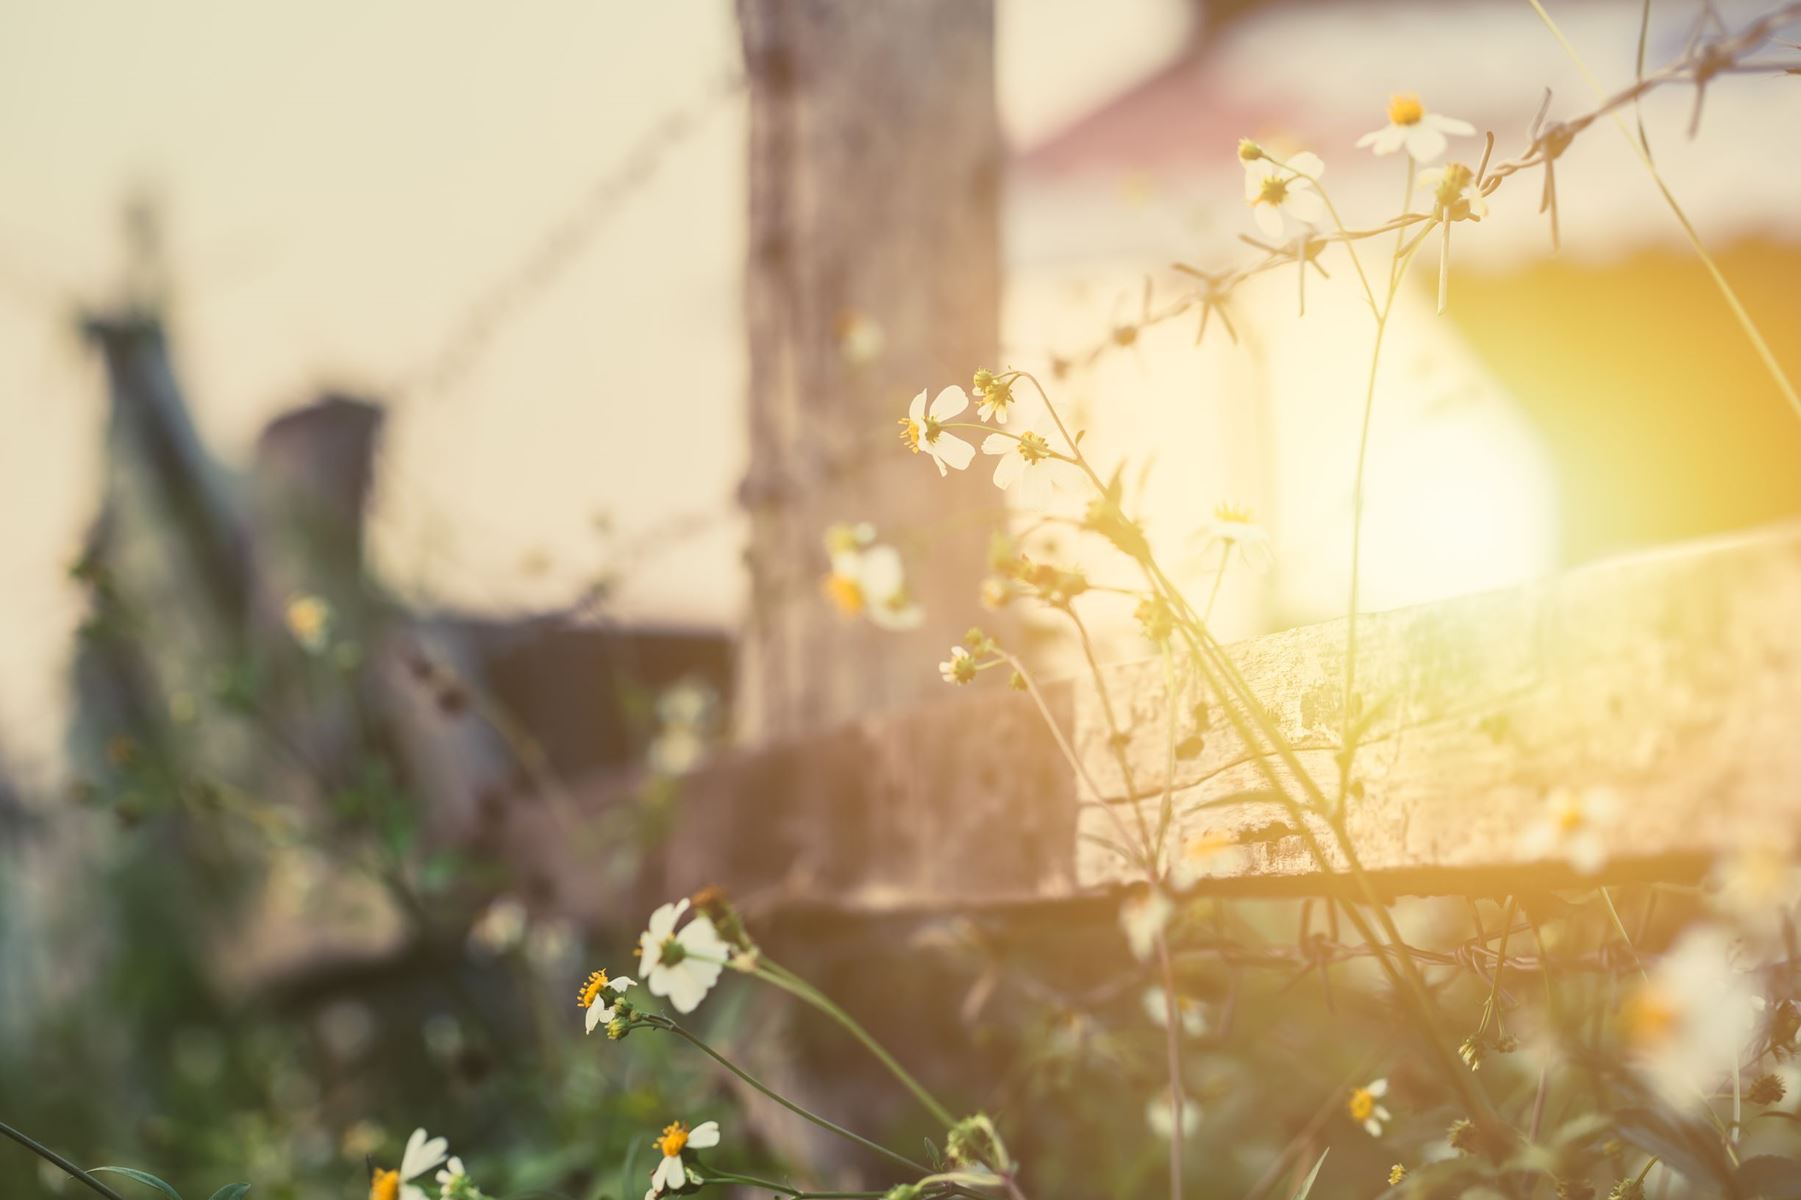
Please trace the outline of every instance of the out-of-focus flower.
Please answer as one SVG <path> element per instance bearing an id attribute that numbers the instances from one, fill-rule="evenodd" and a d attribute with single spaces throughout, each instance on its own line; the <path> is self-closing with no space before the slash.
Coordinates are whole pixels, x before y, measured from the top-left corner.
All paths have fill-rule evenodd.
<path id="1" fill-rule="evenodd" d="M 1277 240 L 1284 234 L 1284 215 L 1311 226 L 1325 216 L 1324 204 L 1314 182 L 1324 170 L 1324 164 L 1317 154 L 1305 152 L 1294 155 L 1284 163 L 1279 163 L 1260 152 L 1256 158 L 1246 160 L 1241 149 L 1240 158 L 1245 170 L 1245 196 L 1258 226 L 1266 236 Z"/>
<path id="2" fill-rule="evenodd" d="M 1479 221 L 1488 214 L 1488 204 L 1476 183 L 1474 172 L 1467 164 L 1453 161 L 1442 166 L 1421 171 L 1418 182 L 1423 191 L 1432 198 L 1435 216 L 1447 223 L 1462 220 Z"/>
<path id="3" fill-rule="evenodd" d="M 968 409 L 969 398 L 960 386 L 951 386 L 940 391 L 927 407 L 928 389 L 922 389 L 911 403 L 907 417 L 901 419 L 902 439 L 914 453 L 925 452 L 934 462 L 942 476 L 948 474 L 948 469 L 962 470 L 968 467 L 976 450 L 969 442 L 944 430 L 943 425 Z"/>
<path id="4" fill-rule="evenodd" d="M 940 662 L 938 666 L 941 677 L 945 682 L 960 685 L 968 684 L 974 680 L 978 668 L 976 660 L 969 650 L 960 644 L 951 648 L 949 659 Z"/>
<path id="5" fill-rule="evenodd" d="M 1581 875 L 1594 875 L 1605 866 L 1608 856 L 1608 839 L 1613 829 L 1619 807 L 1616 793 L 1604 788 L 1575 789 L 1561 786 L 1551 790 L 1547 797 L 1547 812 L 1539 821 L 1527 828 L 1521 836 L 1520 851 L 1528 859 L 1564 859 Z"/>
<path id="6" fill-rule="evenodd" d="M 981 398 L 978 404 L 978 417 L 985 423 L 992 418 L 997 425 L 1005 425 L 1014 399 L 1012 392 L 1012 375 L 998 376 L 984 368 L 976 371 L 973 380 L 974 389 Z"/>
<path id="7" fill-rule="evenodd" d="M 1381 1137 L 1385 1125 L 1391 1118 L 1391 1114 L 1380 1101 L 1388 1092 L 1388 1081 L 1384 1078 L 1379 1078 L 1365 1085 L 1351 1089 L 1346 1104 L 1347 1114 L 1373 1137 Z"/>
<path id="8" fill-rule="evenodd" d="M 693 770 L 707 754 L 711 740 L 718 698 L 713 688 L 700 680 L 684 679 L 663 690 L 657 699 L 658 731 L 647 750 L 647 757 L 654 770 L 665 775 L 681 775 Z"/>
<path id="9" fill-rule="evenodd" d="M 891 546 L 875 543 L 874 527 L 864 523 L 856 525 L 838 524 L 829 528 L 824 539 L 832 567 L 821 584 L 826 597 L 847 617 L 863 615 L 880 628 L 897 632 L 918 627 L 924 614 L 908 593 L 901 555 Z"/>
<path id="10" fill-rule="evenodd" d="M 443 1161 L 449 1146 L 445 1138 L 430 1138 L 422 1127 L 411 1134 L 404 1150 L 400 1167 L 396 1170 L 376 1168 L 373 1174 L 370 1189 L 370 1200 L 426 1200 L 426 1193 L 412 1182 Z"/>
<path id="11" fill-rule="evenodd" d="M 471 947 L 484 953 L 494 955 L 510 952 L 518 947 L 524 939 L 529 919 L 525 905 L 517 897 L 501 896 L 494 899 L 471 926 L 467 940 Z"/>
<path id="12" fill-rule="evenodd" d="M 845 362 L 854 367 L 866 366 L 880 357 L 885 347 L 885 336 L 881 325 L 864 313 L 848 310 L 839 314 L 834 324 L 834 332 L 837 338 L 840 353 Z"/>
<path id="13" fill-rule="evenodd" d="M 1203 879 L 1237 876 L 1246 873 L 1249 865 L 1249 851 L 1231 832 L 1214 829 L 1208 829 L 1183 840 L 1170 863 L 1169 875 L 1172 885 L 1179 889 L 1186 889 Z"/>
<path id="14" fill-rule="evenodd" d="M 1207 1031 L 1207 1019 L 1205 1009 L 1199 1000 L 1178 994 L 1176 1006 L 1177 1017 L 1183 1032 L 1190 1037 L 1201 1037 Z M 1168 1027 L 1168 993 L 1161 986 L 1152 986 L 1144 992 L 1142 1002 L 1146 1013 L 1154 1023 L 1161 1027 Z"/>
<path id="15" fill-rule="evenodd" d="M 676 925 L 691 903 L 687 898 L 661 906 L 653 912 L 646 931 L 640 937 L 640 970 L 652 995 L 667 997 L 673 1006 L 682 1013 L 692 1012 L 715 984 L 732 950 L 717 932 L 711 919 L 698 914 L 677 933 Z"/>
<path id="16" fill-rule="evenodd" d="M 1744 846 L 1717 862 L 1709 880 L 1715 908 L 1732 919 L 1756 947 L 1761 948 L 1779 942 L 1784 920 L 1801 898 L 1801 869 L 1788 846 L 1779 841 Z"/>
<path id="17" fill-rule="evenodd" d="M 1395 1187 L 1402 1183 L 1406 1177 L 1407 1172 L 1404 1164 L 1396 1163 L 1391 1166 L 1387 1178 L 1389 1187 Z"/>
<path id="18" fill-rule="evenodd" d="M 1173 1137 L 1175 1125 L 1174 1108 L 1170 1092 L 1166 1090 L 1154 1095 L 1146 1104 L 1146 1123 L 1153 1132 L 1166 1141 Z M 1192 1098 L 1184 1096 L 1182 1106 L 1182 1133 L 1184 1138 L 1193 1136 L 1199 1129 L 1201 1117 L 1199 1106 Z"/>
<path id="19" fill-rule="evenodd" d="M 318 653 L 325 649 L 329 641 L 332 613 L 326 602 L 315 595 L 300 595 L 290 599 L 284 610 L 284 620 L 291 635 L 310 653 Z"/>
<path id="20" fill-rule="evenodd" d="M 1399 93 L 1391 96 L 1387 109 L 1388 125 L 1361 137 L 1356 144 L 1360 148 L 1370 148 L 1378 155 L 1386 155 L 1404 149 L 1416 163 L 1424 164 L 1437 158 L 1447 147 L 1447 135 L 1466 136 L 1475 133 L 1473 125 L 1461 120 L 1427 111 L 1416 94 Z"/>
<path id="21" fill-rule="evenodd" d="M 606 970 L 596 970 L 588 976 L 578 994 L 578 1006 L 587 1011 L 585 1022 L 585 1032 L 590 1034 L 600 1025 L 610 1023 L 615 1015 L 615 1005 L 603 1002 L 609 992 L 620 995 L 636 984 L 628 977 L 609 978 Z"/>
<path id="22" fill-rule="evenodd" d="M 983 454 L 999 457 L 993 476 L 994 485 L 1003 490 L 1015 489 L 1021 504 L 1028 509 L 1039 509 L 1048 503 L 1055 488 L 1051 449 L 1043 437 L 1028 431 L 1017 437 L 1002 433 L 989 434 L 980 446 Z"/>
<path id="23" fill-rule="evenodd" d="M 1622 1023 L 1637 1066 L 1669 1103 L 1680 1104 L 1708 1095 L 1733 1071 L 1754 1034 L 1758 997 L 1746 973 L 1733 968 L 1731 939 L 1725 930 L 1711 925 L 1689 929 L 1657 963 L 1623 1007 Z"/>
<path id="24" fill-rule="evenodd" d="M 1173 911 L 1173 906 L 1167 896 L 1158 887 L 1144 886 L 1130 892 L 1121 904 L 1120 923 L 1132 953 L 1140 961 L 1148 961 L 1155 949 L 1156 940 L 1166 926 Z"/>
<path id="25" fill-rule="evenodd" d="M 718 1146 L 720 1137 L 718 1123 L 710 1120 L 689 1130 L 684 1123 L 677 1121 L 667 1125 L 655 1143 L 664 1157 L 653 1170 L 650 1195 L 686 1188 L 690 1178 L 681 1158 L 684 1149 L 700 1150 Z"/>
<path id="26" fill-rule="evenodd" d="M 1245 568 L 1260 571 L 1266 569 L 1274 562 L 1268 532 L 1255 522 L 1253 512 L 1246 506 L 1222 502 L 1215 507 L 1213 518 L 1202 528 L 1203 550 L 1218 546 L 1223 548 L 1225 558 L 1236 557 Z"/>

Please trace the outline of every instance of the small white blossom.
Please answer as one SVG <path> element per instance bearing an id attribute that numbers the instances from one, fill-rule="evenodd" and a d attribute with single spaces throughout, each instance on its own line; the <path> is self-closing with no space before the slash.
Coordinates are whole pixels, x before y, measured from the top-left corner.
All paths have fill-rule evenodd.
<path id="1" fill-rule="evenodd" d="M 1238 504 L 1222 503 L 1216 506 L 1213 517 L 1202 529 L 1203 549 L 1223 547 L 1223 559 L 1237 558 L 1242 565 L 1254 571 L 1267 570 L 1275 560 L 1267 530 L 1255 522 L 1250 509 Z"/>
<path id="2" fill-rule="evenodd" d="M 1477 184 L 1473 170 L 1466 163 L 1450 162 L 1438 167 L 1430 168 L 1420 173 L 1418 183 L 1423 193 L 1432 199 L 1434 213 L 1447 223 L 1460 220 L 1481 221 L 1488 213 L 1488 203 Z"/>
<path id="3" fill-rule="evenodd" d="M 1437 158 L 1448 147 L 1447 135 L 1468 136 L 1476 131 L 1468 122 L 1427 111 L 1416 94 L 1402 93 L 1391 97 L 1387 111 L 1389 125 L 1361 137 L 1356 144 L 1360 148 L 1372 148 L 1377 155 L 1386 155 L 1404 149 L 1416 163 L 1424 164 Z"/>
<path id="4" fill-rule="evenodd" d="M 1171 1140 L 1174 1133 L 1174 1105 L 1169 1091 L 1165 1090 L 1156 1094 L 1147 1102 L 1145 1116 L 1147 1126 L 1164 1141 Z M 1199 1106 L 1192 1098 L 1184 1096 L 1182 1106 L 1182 1132 L 1185 1139 L 1194 1135 L 1199 1130 L 1201 1117 Z"/>
<path id="5" fill-rule="evenodd" d="M 1637 1067 L 1671 1104 L 1687 1104 L 1713 1092 L 1737 1067 L 1755 1031 L 1758 997 L 1748 974 L 1733 967 L 1731 937 L 1721 928 L 1704 926 L 1689 930 L 1650 970 L 1648 982 L 1641 984 L 1623 1006 L 1623 1027 Z"/>
<path id="6" fill-rule="evenodd" d="M 864 615 L 880 629 L 902 631 L 919 627 L 924 613 L 908 592 L 902 558 L 893 546 L 874 543 L 874 528 L 865 523 L 854 526 L 834 525 L 827 532 L 825 540 L 832 567 L 821 584 L 826 595 L 845 617 Z"/>
<path id="7" fill-rule="evenodd" d="M 954 385 L 940 391 L 927 407 L 928 389 L 922 389 L 913 400 L 906 418 L 901 419 L 903 441 L 916 453 L 923 451 L 932 459 L 943 477 L 949 469 L 964 470 L 974 458 L 975 449 L 969 442 L 944 430 L 943 425 L 963 413 L 969 407 L 969 399 L 963 388 Z"/>
<path id="8" fill-rule="evenodd" d="M 413 1182 L 445 1160 L 448 1144 L 446 1139 L 429 1137 L 424 1128 L 416 1128 L 407 1141 L 399 1168 L 395 1171 L 377 1171 L 376 1176 L 378 1187 L 385 1175 L 395 1190 L 386 1194 L 397 1196 L 399 1200 L 427 1200 L 427 1194 Z"/>
<path id="9" fill-rule="evenodd" d="M 1017 437 L 1001 433 L 990 434 L 983 441 L 981 449 L 984 454 L 999 457 L 993 475 L 994 485 L 1003 490 L 1015 489 L 1021 505 L 1030 510 L 1041 509 L 1048 503 L 1055 489 L 1054 463 L 1048 443 L 1039 435 L 1027 432 Z"/>
<path id="10" fill-rule="evenodd" d="M 1245 196 L 1258 226 L 1266 236 L 1277 240 L 1284 235 L 1284 215 L 1311 226 L 1325 217 L 1325 205 L 1313 182 L 1324 171 L 1324 164 L 1317 154 L 1303 152 L 1293 156 L 1282 165 L 1265 156 L 1242 161 L 1245 171 Z"/>
<path id="11" fill-rule="evenodd" d="M 1154 887 L 1145 887 L 1128 894 L 1121 907 L 1120 922 L 1134 957 L 1141 961 L 1147 961 L 1154 952 L 1157 938 L 1165 927 L 1173 911 L 1173 905 L 1161 890 Z"/>
<path id="12" fill-rule="evenodd" d="M 1176 1008 L 1177 1016 L 1182 1030 L 1188 1037 L 1200 1037 L 1206 1032 L 1208 1023 L 1205 1010 L 1200 1001 L 1178 994 Z M 1168 1011 L 1167 992 L 1160 986 L 1152 986 L 1144 992 L 1142 1002 L 1146 1013 L 1154 1023 L 1161 1027 L 1168 1027 Z"/>
<path id="13" fill-rule="evenodd" d="M 606 1002 L 609 992 L 619 996 L 635 984 L 633 980 L 623 976 L 611 980 L 603 969 L 590 974 L 578 994 L 578 1006 L 586 1010 L 585 1032 L 591 1034 L 595 1029 L 612 1021 L 615 1015 L 615 1006 Z"/>
<path id="14" fill-rule="evenodd" d="M 1521 837 L 1520 851 L 1528 859 L 1563 859 L 1581 875 L 1595 875 L 1604 867 L 1608 858 L 1609 840 L 1620 808 L 1616 794 L 1605 788 L 1575 789 L 1561 786 L 1551 790 L 1546 799 L 1547 811 L 1539 821 L 1527 828 Z"/>
<path id="15" fill-rule="evenodd" d="M 690 903 L 685 899 L 664 904 L 653 912 L 646 931 L 640 936 L 640 971 L 646 978 L 646 985 L 653 995 L 667 997 L 678 1012 L 691 1013 L 715 984 L 731 951 L 708 917 L 698 914 L 677 933 L 676 925 Z"/>
<path id="16" fill-rule="evenodd" d="M 949 659 L 940 662 L 939 669 L 941 677 L 946 683 L 965 684 L 973 680 L 976 673 L 976 662 L 970 651 L 962 645 L 952 646 Z"/>
<path id="17" fill-rule="evenodd" d="M 655 1196 L 664 1191 L 675 1191 L 686 1187 L 689 1181 L 687 1170 L 682 1161 L 681 1154 L 684 1149 L 708 1149 L 719 1145 L 720 1136 L 718 1123 L 713 1121 L 704 1122 L 690 1130 L 680 1121 L 668 1124 L 655 1143 L 664 1156 L 653 1170 L 651 1189 L 646 1196 Z"/>
<path id="18" fill-rule="evenodd" d="M 445 1168 L 438 1171 L 435 1177 L 440 1186 L 440 1196 L 447 1199 L 452 1196 L 461 1181 L 468 1177 L 460 1157 L 451 1156 Z"/>
<path id="19" fill-rule="evenodd" d="M 1381 1137 L 1385 1124 L 1391 1119 L 1391 1113 L 1379 1102 L 1388 1092 L 1388 1080 L 1382 1078 L 1352 1089 L 1346 1103 L 1347 1114 L 1355 1121 L 1372 1137 Z"/>

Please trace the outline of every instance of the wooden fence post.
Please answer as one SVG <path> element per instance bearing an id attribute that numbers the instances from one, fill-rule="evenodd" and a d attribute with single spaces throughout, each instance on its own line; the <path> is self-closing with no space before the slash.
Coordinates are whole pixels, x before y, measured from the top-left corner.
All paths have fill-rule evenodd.
<path id="1" fill-rule="evenodd" d="M 820 730 L 852 717 L 915 700 L 939 684 L 934 665 L 970 625 L 988 525 L 971 514 L 997 513 L 1001 498 L 980 467 L 944 480 L 898 445 L 898 420 L 918 389 L 968 384 L 975 368 L 995 365 L 999 295 L 998 190 L 1002 149 L 993 92 L 993 9 L 989 0 L 919 0 L 901 5 L 830 0 L 741 0 L 739 9 L 750 94 L 749 233 L 746 303 L 750 356 L 750 464 L 742 495 L 750 516 L 751 604 L 739 685 L 739 727 L 749 742 Z M 911 590 L 925 608 L 924 624 L 914 632 L 894 633 L 831 618 L 817 587 L 826 565 L 821 539 L 830 523 L 868 520 L 907 556 Z"/>

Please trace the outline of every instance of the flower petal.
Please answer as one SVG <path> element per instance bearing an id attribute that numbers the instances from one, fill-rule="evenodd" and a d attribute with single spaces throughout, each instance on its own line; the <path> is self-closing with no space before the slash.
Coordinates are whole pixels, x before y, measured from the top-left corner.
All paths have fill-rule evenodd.
<path id="1" fill-rule="evenodd" d="M 944 389 L 933 399 L 929 412 L 930 418 L 939 422 L 947 421 L 961 414 L 968 408 L 969 402 L 968 396 L 961 386 L 953 385 Z"/>
<path id="2" fill-rule="evenodd" d="M 1269 238 L 1279 239 L 1283 232 L 1283 224 L 1280 211 L 1272 205 L 1257 205 L 1252 211 L 1255 222 L 1260 230 Z"/>
<path id="3" fill-rule="evenodd" d="M 942 465 L 948 464 L 953 469 L 962 470 L 967 468 L 975 455 L 975 449 L 969 442 L 948 433 L 941 433 L 935 444 L 935 456 Z"/>
<path id="4" fill-rule="evenodd" d="M 1018 445 L 1018 440 L 1005 434 L 999 433 L 991 433 L 985 437 L 980 447 L 982 453 L 989 455 L 1002 455 L 1014 452 Z"/>
<path id="5" fill-rule="evenodd" d="M 1291 190 L 1284 208 L 1298 220 L 1310 223 L 1319 222 L 1325 214 L 1323 201 L 1316 191 L 1309 189 Z"/>
<path id="6" fill-rule="evenodd" d="M 923 388 L 911 401 L 908 412 L 910 419 L 916 424 L 923 424 L 926 414 L 926 405 L 928 390 Z"/>
<path id="7" fill-rule="evenodd" d="M 1431 125 L 1443 133 L 1451 135 L 1467 136 L 1475 134 L 1475 128 L 1470 122 L 1440 114 L 1427 114 L 1423 123 Z"/>
<path id="8" fill-rule="evenodd" d="M 720 1139 L 720 1131 L 717 1121 L 706 1121 L 695 1127 L 691 1132 L 688 1138 L 688 1146 L 698 1149 L 705 1149 L 717 1146 Z"/>
<path id="9" fill-rule="evenodd" d="M 1406 137 L 1407 151 L 1416 163 L 1433 161 L 1444 153 L 1448 145 L 1445 135 L 1436 128 L 1423 124 L 1413 127 Z"/>
<path id="10" fill-rule="evenodd" d="M 1315 153 L 1309 151 L 1305 151 L 1294 155 L 1285 160 L 1288 166 L 1296 173 L 1313 178 L 1318 178 L 1324 171 L 1325 165 L 1322 159 Z"/>

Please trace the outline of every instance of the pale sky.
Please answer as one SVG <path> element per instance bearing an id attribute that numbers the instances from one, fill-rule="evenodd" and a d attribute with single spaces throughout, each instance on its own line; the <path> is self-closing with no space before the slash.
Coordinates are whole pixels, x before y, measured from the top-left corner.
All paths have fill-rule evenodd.
<path id="1" fill-rule="evenodd" d="M 105 399 L 99 374 L 70 331 L 77 306 L 103 298 L 120 265 L 118 209 L 133 187 L 158 195 L 169 218 L 177 362 L 203 437 L 228 465 L 242 466 L 263 423 L 328 386 L 361 390 L 392 405 L 375 515 L 374 552 L 383 577 L 409 597 L 500 612 L 565 601 L 605 558 L 592 519 L 607 513 L 626 542 L 693 515 L 701 529 L 628 570 L 623 616 L 727 623 L 737 614 L 739 530 L 730 513 L 743 462 L 741 306 L 743 109 L 736 101 L 704 103 L 738 60 L 732 6 L 724 0 L 541 0 L 505 8 L 437 0 L 324 0 L 280 7 L 221 0 L 0 0 L 0 470 L 0 751 L 35 767 L 53 755 L 61 734 L 63 681 L 77 598 L 62 575 L 94 510 Z M 1589 102 L 1585 86 L 1523 3 L 1348 5 L 1242 29 L 1220 57 L 1220 85 L 1230 99 L 1332 112 L 1366 91 L 1374 118 L 1389 90 L 1414 89 L 1509 132 L 1511 149 L 1546 83 L 1567 113 Z M 1180 48 L 1188 15 L 1185 0 L 999 0 L 998 99 L 1012 140 L 1030 145 L 1156 68 Z M 1684 142 L 1688 98 L 1672 94 L 1647 107 L 1664 162 L 1709 238 L 1792 217 L 1801 159 L 1768 154 L 1770 131 L 1797 128 L 1797 88 L 1744 80 L 1710 99 L 1707 137 Z M 701 115 L 549 280 L 534 286 L 448 387 L 408 390 L 477 303 L 494 293 L 664 117 L 688 110 Z M 1668 218 L 1611 131 L 1578 145 L 1562 173 L 1573 254 L 1606 254 L 1669 235 Z M 1232 245 L 1244 225 L 1228 139 L 1195 147 L 1219 162 L 1221 221 L 1203 237 L 1175 222 L 1132 249 L 1154 263 Z M 1611 86 L 1629 77 L 1637 3 L 1568 6 L 1567 27 Z M 1514 189 L 1472 254 L 1543 252 L 1531 185 Z M 1394 181 L 1358 173 L 1350 129 L 1329 160 L 1347 196 Z M 1008 253 L 1024 278 L 1039 251 L 1036 230 L 1013 202 Z M 1669 9 L 1653 43 L 1656 62 L 1679 46 L 1686 15 Z M 1122 204 L 1100 216 L 1117 229 L 1144 215 Z M 1095 229 L 1052 230 L 1078 248 Z M 546 574 L 521 567 L 538 553 L 556 565 Z"/>

